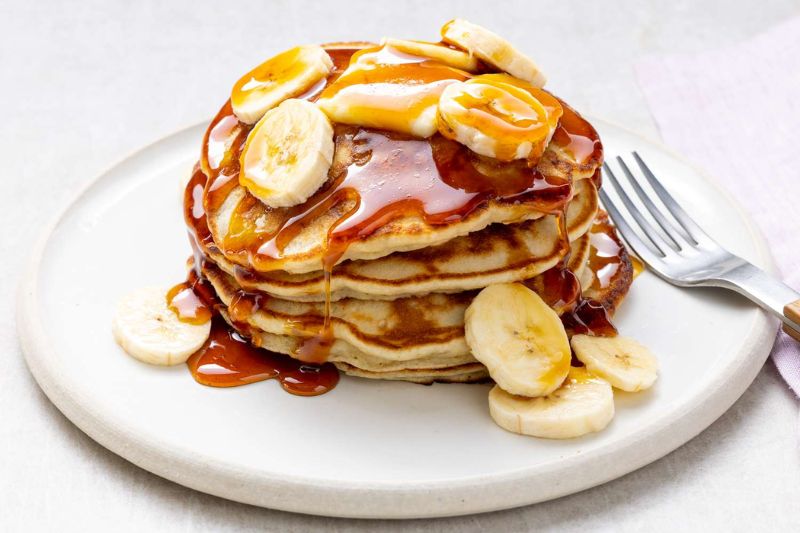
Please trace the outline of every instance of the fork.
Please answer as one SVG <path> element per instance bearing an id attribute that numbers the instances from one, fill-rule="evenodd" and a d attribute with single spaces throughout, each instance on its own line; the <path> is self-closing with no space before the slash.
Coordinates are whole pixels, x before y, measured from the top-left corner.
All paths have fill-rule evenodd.
<path id="1" fill-rule="evenodd" d="M 645 178 L 670 217 L 651 198 L 622 158 L 618 156 L 616 160 L 639 199 L 661 231 L 648 220 L 631 199 L 607 163 L 603 165 L 604 175 L 612 185 L 629 215 L 625 216 L 604 190 L 600 190 L 600 198 L 623 238 L 633 250 L 658 276 L 675 285 L 685 287 L 709 286 L 729 289 L 741 294 L 782 320 L 784 331 L 800 342 L 800 294 L 747 261 L 723 248 L 695 223 L 658 180 L 636 151 L 631 154 Z M 639 231 L 634 230 L 634 223 Z"/>

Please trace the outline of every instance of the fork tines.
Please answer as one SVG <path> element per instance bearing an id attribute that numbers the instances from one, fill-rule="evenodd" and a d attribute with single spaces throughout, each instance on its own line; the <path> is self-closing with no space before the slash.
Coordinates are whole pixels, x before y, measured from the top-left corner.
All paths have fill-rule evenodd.
<path id="1" fill-rule="evenodd" d="M 642 174 L 660 200 L 661 209 L 646 191 L 622 158 L 618 156 L 616 160 L 639 199 L 662 231 L 657 230 L 632 200 L 607 163 L 603 165 L 604 174 L 612 185 L 630 217 L 623 215 L 620 209 L 604 190 L 599 193 L 602 201 L 623 237 L 638 255 L 648 263 L 657 258 L 664 258 L 713 241 L 687 214 L 659 181 L 637 152 L 631 153 Z M 634 223 L 649 242 L 648 245 L 632 227 Z"/>

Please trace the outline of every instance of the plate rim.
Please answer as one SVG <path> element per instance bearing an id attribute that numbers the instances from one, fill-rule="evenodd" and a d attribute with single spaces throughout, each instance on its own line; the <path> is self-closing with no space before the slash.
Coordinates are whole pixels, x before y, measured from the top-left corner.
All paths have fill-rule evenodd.
<path id="1" fill-rule="evenodd" d="M 423 482 L 356 482 L 261 472 L 257 474 L 217 461 L 214 469 L 208 469 L 207 461 L 186 449 L 167 448 L 129 431 L 89 405 L 78 391 L 68 390 L 59 382 L 45 328 L 38 318 L 38 294 L 37 279 L 42 257 L 53 234 L 65 216 L 98 183 L 127 162 L 164 143 L 178 138 L 207 123 L 200 122 L 179 129 L 129 153 L 83 185 L 45 227 L 33 248 L 17 290 L 16 322 L 19 341 L 29 370 L 49 400 L 73 423 L 91 438 L 115 454 L 152 473 L 187 487 L 230 500 L 287 511 L 350 518 L 430 518 L 487 512 L 533 504 L 591 488 L 636 470 L 664 456 L 692 439 L 722 415 L 744 392 L 755 378 L 771 350 L 778 325 L 763 309 L 756 313 L 745 343 L 721 372 L 714 373 L 705 389 L 693 398 L 695 403 L 682 411 L 675 409 L 645 433 L 640 432 L 595 450 L 543 465 L 501 473 Z M 661 143 L 612 121 L 589 116 L 593 122 L 617 129 L 655 147 L 689 167 L 715 188 L 736 211 L 748 230 L 760 259 L 768 271 L 775 273 L 775 264 L 762 233 L 740 203 L 713 177 Z M 585 475 L 563 478 L 542 490 L 542 477 L 565 468 L 581 468 Z M 626 461 L 608 462 L 609 457 L 629 451 Z"/>

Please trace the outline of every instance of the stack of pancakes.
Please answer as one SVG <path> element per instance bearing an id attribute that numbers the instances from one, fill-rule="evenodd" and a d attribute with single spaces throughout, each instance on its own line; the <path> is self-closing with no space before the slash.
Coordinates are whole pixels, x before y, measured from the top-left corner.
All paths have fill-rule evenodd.
<path id="1" fill-rule="evenodd" d="M 361 377 L 430 383 L 434 381 L 469 382 L 487 379 L 487 371 L 471 354 L 464 338 L 464 312 L 478 290 L 494 283 L 525 281 L 535 290 L 543 290 L 540 275 L 551 268 L 569 269 L 581 280 L 584 295 L 600 303 L 612 314 L 633 280 L 631 264 L 623 249 L 619 257 L 622 266 L 608 276 L 598 276 L 591 258 L 594 232 L 605 232 L 605 238 L 619 242 L 599 211 L 595 177 L 603 156 L 601 151 L 586 161 L 576 161 L 572 154 L 551 142 L 537 169 L 544 175 L 571 182 L 571 194 L 562 211 L 553 212 L 538 211 L 522 199 L 512 203 L 490 198 L 453 223 L 432 225 L 412 211 L 349 243 L 328 277 L 324 271 L 329 229 L 347 213 L 347 202 L 323 205 L 283 242 L 279 256 L 266 259 L 253 251 L 274 246 L 274 231 L 299 211 L 273 210 L 253 199 L 234 179 L 238 157 L 229 158 L 230 168 L 204 153 L 201 190 L 194 179 L 186 191 L 187 219 L 194 228 L 202 273 L 216 291 L 224 318 L 257 346 L 296 357 L 301 346 L 319 333 L 328 312 L 331 341 L 326 358 L 347 374 Z M 337 159 L 347 158 L 345 143 L 336 142 Z"/>

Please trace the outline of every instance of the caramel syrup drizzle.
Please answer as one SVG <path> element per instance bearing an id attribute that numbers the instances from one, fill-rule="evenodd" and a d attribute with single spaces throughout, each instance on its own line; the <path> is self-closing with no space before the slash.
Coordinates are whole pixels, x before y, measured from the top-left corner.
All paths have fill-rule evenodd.
<path id="1" fill-rule="evenodd" d="M 205 282 L 198 275 L 193 268 L 185 282 L 176 285 L 169 290 L 166 296 L 169 308 L 176 314 L 181 321 L 196 325 L 203 324 L 212 319 L 213 313 L 213 306 L 208 305 L 207 301 L 198 293 L 203 289 L 197 285 Z"/>
<path id="2" fill-rule="evenodd" d="M 219 316 L 212 321 L 211 333 L 208 340 L 201 349 L 189 358 L 187 365 L 194 378 L 201 384 L 217 387 L 233 387 L 270 379 L 277 379 L 285 391 L 302 396 L 316 396 L 329 391 L 335 387 L 339 380 L 339 372 L 330 362 L 323 365 L 308 365 L 282 354 L 278 354 L 256 347 L 247 339 L 234 330 Z"/>
<path id="3" fill-rule="evenodd" d="M 337 125 L 335 131 L 337 145 L 345 143 L 352 148 L 352 162 L 342 168 L 332 168 L 328 183 L 305 204 L 280 210 L 280 221 L 275 227 L 263 228 L 254 223 L 267 207 L 246 192 L 232 219 L 242 221 L 238 226 L 234 224 L 221 245 L 227 253 L 241 253 L 261 270 L 280 269 L 283 250 L 313 220 L 335 208 L 345 207 L 328 230 L 322 264 L 325 280 L 325 313 L 321 326 L 318 318 L 300 318 L 289 326 L 287 333 L 300 334 L 305 337 L 294 355 L 299 360 L 316 363 L 324 362 L 333 342 L 330 307 L 330 281 L 334 265 L 341 259 L 350 243 L 366 237 L 400 217 L 414 214 L 430 225 L 449 224 L 462 219 L 492 199 L 507 202 L 533 201 L 538 211 L 561 213 L 572 194 L 571 182 L 541 174 L 524 161 L 501 163 L 475 154 L 462 145 L 438 135 L 422 140 L 383 131 Z M 218 208 L 238 184 L 239 156 L 251 127 L 239 122 L 233 114 L 229 100 L 214 119 L 204 137 L 200 163 L 187 188 L 184 211 L 195 256 L 196 276 L 205 251 L 219 249 L 211 236 L 205 212 Z M 553 141 L 582 162 L 603 152 L 598 136 L 589 124 L 562 102 L 564 113 Z M 562 296 L 555 303 L 572 309 L 573 315 L 584 304 L 572 295 L 574 274 L 562 268 L 558 275 L 545 273 L 552 279 L 547 285 L 560 288 Z M 268 296 L 239 291 L 229 307 L 232 321 L 242 320 L 256 310 Z M 301 96 L 313 100 L 343 72 L 356 49 L 329 50 L 335 67 L 329 78 Z M 188 282 L 173 289 L 171 301 L 181 315 L 204 314 L 188 294 Z M 197 376 L 204 356 L 220 359 L 222 351 L 215 348 L 192 358 L 190 366 L 197 381 L 210 383 L 214 379 Z M 238 341 L 229 331 L 227 342 L 221 332 L 215 335 L 215 346 Z M 408 75 L 421 65 L 411 62 L 402 65 Z M 237 385 L 248 379 L 234 372 Z M 181 310 L 182 301 L 188 309 Z"/>
<path id="4" fill-rule="evenodd" d="M 599 136 L 593 126 L 568 105 L 559 99 L 563 109 L 563 114 L 553 136 L 552 141 L 567 152 L 580 164 L 595 160 L 602 162 L 603 149 Z M 600 188 L 600 170 L 598 167 L 593 178 L 596 186 Z"/>
<path id="5" fill-rule="evenodd" d="M 607 310 L 601 303 L 583 296 L 581 284 L 576 275 L 568 267 L 570 251 L 565 212 L 558 214 L 559 228 L 559 235 L 564 253 L 559 264 L 525 283 L 540 295 L 545 302 L 558 313 L 569 336 L 576 334 L 588 334 L 596 336 L 617 336 L 617 331 L 611 321 Z M 593 242 L 600 242 L 602 237 L 613 241 L 608 232 L 614 232 L 613 227 L 607 224 L 599 226 L 595 224 L 590 231 L 590 253 L 589 266 L 594 272 L 596 268 L 603 268 L 592 259 L 598 255 Z M 605 258 L 610 265 L 613 260 L 619 265 L 624 263 L 624 250 L 621 246 L 617 248 L 614 257 L 609 253 Z"/>
<path id="6" fill-rule="evenodd" d="M 213 246 L 201 195 L 206 186 L 207 178 L 198 163 L 184 193 L 184 215 L 194 254 L 186 281 L 175 286 L 167 294 L 168 305 L 180 319 L 189 323 L 200 324 L 212 319 L 211 332 L 208 340 L 186 363 L 195 380 L 202 384 L 217 387 L 233 387 L 270 379 L 277 379 L 284 390 L 296 395 L 311 396 L 322 394 L 334 388 L 339 380 L 338 370 L 330 362 L 322 365 L 305 364 L 284 354 L 279 354 L 260 348 L 237 331 L 249 331 L 248 326 L 243 322 L 242 309 L 235 304 L 229 307 L 229 315 L 236 328 L 232 328 L 219 314 L 219 309 L 224 306 L 217 296 L 213 286 L 200 274 L 206 251 Z M 237 293 L 234 299 L 252 298 L 254 305 L 259 305 L 264 295 L 247 295 Z"/>

